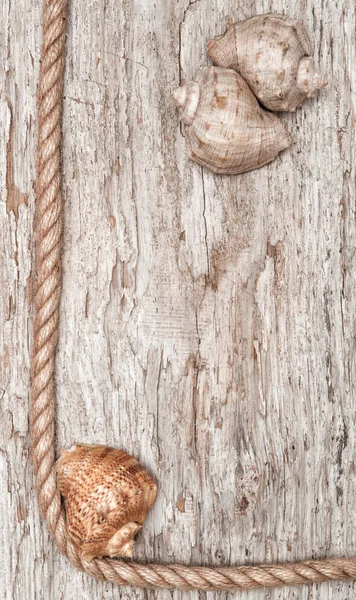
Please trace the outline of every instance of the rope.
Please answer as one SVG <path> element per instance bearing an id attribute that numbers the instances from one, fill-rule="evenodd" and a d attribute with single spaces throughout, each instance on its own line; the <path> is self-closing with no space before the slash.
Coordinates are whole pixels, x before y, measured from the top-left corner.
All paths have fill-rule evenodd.
<path id="1" fill-rule="evenodd" d="M 113 559 L 95 559 L 90 563 L 83 559 L 72 543 L 66 530 L 65 513 L 56 483 L 55 464 L 55 395 L 54 371 L 59 324 L 59 306 L 62 286 L 61 269 L 63 202 L 61 187 L 61 133 L 62 99 L 67 5 L 69 0 L 43 0 L 43 36 L 38 93 L 38 121 L 39 125 L 36 187 L 37 209 L 35 230 L 36 240 L 36 259 L 37 277 L 35 295 L 35 316 L 33 350 L 31 369 L 31 422 L 32 454 L 40 512 L 45 519 L 58 548 L 74 566 L 97 578 L 118 584 L 145 587 L 214 590 L 237 590 L 307 584 L 333 580 L 356 579 L 356 558 L 349 558 L 306 561 L 295 563 L 229 567 L 206 567 L 178 565 L 141 564 Z"/>

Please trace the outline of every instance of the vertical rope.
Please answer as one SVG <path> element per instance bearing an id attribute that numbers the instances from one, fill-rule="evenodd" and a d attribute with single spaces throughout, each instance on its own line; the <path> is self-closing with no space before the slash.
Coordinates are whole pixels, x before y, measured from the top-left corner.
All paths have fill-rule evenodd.
<path id="1" fill-rule="evenodd" d="M 67 0 L 43 0 L 42 45 L 40 72 L 38 90 L 38 139 L 36 193 L 36 274 L 34 338 L 31 371 L 31 418 L 32 452 L 38 498 L 41 513 L 46 519 L 50 532 L 65 539 L 65 522 L 61 507 L 60 495 L 56 485 L 55 466 L 55 386 L 54 380 L 55 354 L 58 339 L 59 319 L 59 306 L 62 286 L 61 271 L 63 204 L 61 188 L 61 130 L 63 75 L 64 67 Z"/>
<path id="2" fill-rule="evenodd" d="M 43 0 L 43 36 L 38 93 L 38 134 L 36 200 L 36 264 L 34 340 L 31 367 L 31 397 L 30 410 L 32 455 L 40 510 L 59 549 L 78 568 L 97 578 L 118 584 L 145 587 L 216 590 L 235 590 L 303 584 L 333 580 L 356 579 L 356 558 L 324 560 L 272 565 L 229 567 L 200 567 L 177 565 L 142 564 L 111 559 L 101 560 L 97 559 L 90 563 L 83 559 L 68 537 L 65 521 L 65 515 L 56 483 L 55 463 L 55 356 L 58 338 L 59 320 L 59 306 L 62 288 L 61 267 L 63 212 L 63 201 L 61 189 L 61 142 L 62 94 L 64 65 L 67 0 Z"/>

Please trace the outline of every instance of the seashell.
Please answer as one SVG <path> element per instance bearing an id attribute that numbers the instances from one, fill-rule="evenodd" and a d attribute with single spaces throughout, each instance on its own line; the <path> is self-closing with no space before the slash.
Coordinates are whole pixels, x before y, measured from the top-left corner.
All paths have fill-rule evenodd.
<path id="1" fill-rule="evenodd" d="M 233 68 L 238 71 L 248 84 L 261 103 L 270 110 L 294 112 L 306 98 L 312 97 L 315 93 L 328 83 L 315 69 L 313 60 L 310 55 L 311 50 L 310 43 L 302 23 L 288 17 L 272 13 L 249 18 L 231 25 L 224 35 L 218 36 L 209 42 L 208 47 L 209 55 L 213 63 L 222 67 Z"/>
<path id="2" fill-rule="evenodd" d="M 81 551 L 83 556 L 90 561 L 96 557 L 111 556 L 132 557 L 135 537 L 146 517 L 146 513 L 155 500 L 157 489 L 155 482 L 138 462 L 124 451 L 100 445 L 74 445 L 68 450 L 62 450 L 57 465 L 57 476 L 58 488 L 65 498 L 67 527 L 70 538 Z"/>
<path id="3" fill-rule="evenodd" d="M 276 116 L 263 110 L 242 77 L 232 69 L 224 69 L 216 67 L 208 67 L 199 73 L 194 82 L 190 82 L 174 91 L 173 95 L 180 110 L 180 118 L 186 126 L 185 131 L 188 155 L 192 160 L 216 173 L 223 174 L 237 174 L 261 167 L 272 161 L 279 152 L 291 144 L 291 138 L 281 122 Z"/>

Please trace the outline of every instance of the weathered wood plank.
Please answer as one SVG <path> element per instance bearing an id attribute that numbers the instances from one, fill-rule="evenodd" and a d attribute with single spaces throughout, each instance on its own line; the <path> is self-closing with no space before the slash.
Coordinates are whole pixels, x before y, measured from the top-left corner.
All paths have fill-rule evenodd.
<path id="1" fill-rule="evenodd" d="M 353 0 L 271 0 L 245 1 L 242 7 L 232 0 L 154 1 L 89 0 L 70 4 L 64 108 L 64 162 L 65 220 L 64 283 L 60 342 L 57 362 L 59 447 L 77 441 L 106 443 L 124 447 L 138 457 L 159 481 L 159 495 L 137 544 L 137 559 L 221 564 L 356 554 L 355 469 L 355 294 L 356 280 L 355 171 L 355 6 Z M 55 550 L 38 516 L 29 453 L 28 416 L 28 377 L 30 341 L 36 127 L 36 94 L 40 41 L 40 6 L 28 0 L 4 0 L 0 25 L 0 165 L 0 459 L 1 535 L 0 596 L 6 599 L 129 599 L 207 598 L 344 600 L 355 597 L 354 583 L 241 594 L 218 594 L 117 590 L 77 573 Z M 306 103 L 295 115 L 282 115 L 295 140 L 293 147 L 264 169 L 233 178 L 215 176 L 188 162 L 170 93 L 181 79 L 188 79 L 207 63 L 206 42 L 233 20 L 268 11 L 284 12 L 302 19 L 314 41 L 316 61 L 331 82 L 318 99 Z"/>

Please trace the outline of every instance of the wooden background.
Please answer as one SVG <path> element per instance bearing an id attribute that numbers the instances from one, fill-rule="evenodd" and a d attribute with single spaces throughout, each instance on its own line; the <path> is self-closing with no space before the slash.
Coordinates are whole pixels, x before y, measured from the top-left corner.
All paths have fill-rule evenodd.
<path id="1" fill-rule="evenodd" d="M 136 545 L 136 559 L 219 564 L 280 561 L 356 554 L 355 399 L 356 361 L 355 89 L 355 0 L 195 0 L 90 0 L 70 2 L 64 101 L 64 176 L 65 216 L 64 285 L 57 366 L 59 447 L 78 441 L 119 445 L 139 458 L 159 482 L 159 495 Z M 2 0 L 0 22 L 0 275 L 0 598 L 8 600 L 84 600 L 131 599 L 348 600 L 356 597 L 356 584 L 348 583 L 245 593 L 188 593 L 121 589 L 99 583 L 73 569 L 54 548 L 38 515 L 29 451 L 28 402 L 32 314 L 31 307 L 36 129 L 36 87 L 39 66 L 41 3 L 34 0 Z M 188 161 L 170 92 L 183 79 L 191 78 L 207 61 L 206 42 L 233 20 L 272 10 L 301 18 L 314 42 L 316 62 L 330 81 L 318 99 L 306 102 L 295 115 L 283 115 L 283 121 L 294 136 L 295 144 L 268 167 L 237 177 L 215 176 Z"/>

